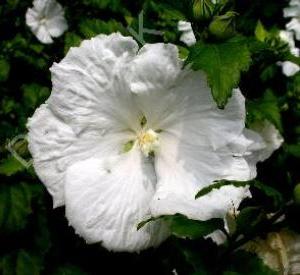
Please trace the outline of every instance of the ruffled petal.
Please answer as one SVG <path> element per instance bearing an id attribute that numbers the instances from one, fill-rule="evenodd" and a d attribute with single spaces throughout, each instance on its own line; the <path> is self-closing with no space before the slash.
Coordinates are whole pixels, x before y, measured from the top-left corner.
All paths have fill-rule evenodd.
<path id="1" fill-rule="evenodd" d="M 40 25 L 37 30 L 36 33 L 33 31 L 40 42 L 44 43 L 45 44 L 49 44 L 53 43 L 53 39 L 52 39 L 50 34 L 48 30 L 45 25 Z"/>
<path id="2" fill-rule="evenodd" d="M 242 132 L 244 128 L 245 112 L 245 99 L 239 90 L 234 90 L 233 94 L 224 110 L 218 109 L 216 104 L 212 98 L 210 88 L 208 87 L 206 78 L 203 72 L 199 71 L 183 71 L 177 81 L 175 86 L 164 92 L 153 91 L 150 93 L 143 93 L 136 95 L 136 99 L 137 103 L 143 111 L 150 128 L 155 129 L 161 129 L 172 134 L 182 141 L 186 143 L 202 146 L 212 147 L 215 150 L 224 146 L 239 136 Z"/>
<path id="3" fill-rule="evenodd" d="M 280 133 L 275 127 L 273 124 L 266 120 L 265 121 L 257 123 L 251 125 L 251 129 L 257 133 L 260 137 L 265 146 L 263 146 L 259 148 L 254 149 L 250 148 L 253 152 L 252 157 L 256 162 L 259 161 L 263 161 L 269 158 L 273 153 L 276 150 L 281 146 L 284 140 Z M 258 141 L 255 143 L 257 144 L 260 142 Z"/>
<path id="4" fill-rule="evenodd" d="M 293 18 L 290 22 L 286 24 L 286 26 L 287 30 L 294 31 L 295 35 L 297 40 L 300 40 L 300 20 L 297 18 Z"/>
<path id="5" fill-rule="evenodd" d="M 58 37 L 62 35 L 68 28 L 67 22 L 63 16 L 56 16 L 52 18 L 47 20 L 46 23 L 45 22 L 48 31 L 52 37 Z"/>
<path id="6" fill-rule="evenodd" d="M 163 92 L 173 85 L 181 70 L 182 62 L 178 57 L 178 50 L 175 45 L 169 44 L 158 43 L 156 44 L 147 44 L 141 48 L 138 54 L 132 63 L 128 67 L 125 77 L 128 82 L 132 92 L 139 94 L 140 93 L 146 93 L 154 91 Z"/>
<path id="7" fill-rule="evenodd" d="M 158 179 L 157 191 L 151 203 L 151 211 L 154 216 L 160 216 L 158 215 L 180 213 L 194 219 L 206 220 L 212 218 L 223 218 L 232 206 L 238 207 L 242 199 L 250 195 L 247 187 L 243 188 L 237 188 L 230 185 L 214 191 L 202 198 L 195 200 L 196 193 L 202 188 L 212 183 L 212 181 L 221 179 L 244 180 L 249 180 L 251 173 L 247 161 L 242 157 L 236 156 L 226 147 L 219 151 L 208 150 L 207 148 L 199 146 L 195 146 L 178 142 L 178 140 L 170 135 L 162 134 L 160 140 L 162 149 L 156 154 L 156 164 L 155 166 Z"/>
<path id="8" fill-rule="evenodd" d="M 118 157 L 103 160 L 97 159 L 90 159 L 76 164 L 68 169 L 67 173 L 65 189 L 66 195 L 66 215 L 70 223 L 75 229 L 78 234 L 85 238 L 88 243 L 102 242 L 103 246 L 110 250 L 119 251 L 139 251 L 150 247 L 159 245 L 169 234 L 167 228 L 160 222 L 155 222 L 145 226 L 137 232 L 137 224 L 150 215 L 149 205 L 155 190 L 156 179 L 153 164 L 142 155 L 139 150 L 135 149 L 128 153 Z"/>
<path id="9" fill-rule="evenodd" d="M 37 12 L 34 9 L 28 8 L 26 14 L 26 22 L 27 26 L 29 26 L 33 33 L 36 33 L 39 26 L 39 21 Z"/>
<path id="10" fill-rule="evenodd" d="M 28 136 L 29 148 L 34 160 L 33 164 L 36 172 L 41 180 L 45 185 L 53 198 L 54 207 L 60 206 L 64 204 L 64 184 L 65 172 L 68 167 L 78 161 L 86 159 L 93 156 L 105 156 L 120 153 L 123 144 L 133 137 L 131 133 L 115 133 L 111 135 L 107 135 L 101 136 L 101 133 L 91 131 L 78 135 L 73 131 L 71 127 L 58 117 L 50 110 L 48 105 L 45 104 L 36 110 L 35 114 L 29 120 L 27 126 L 29 130 Z"/>
<path id="11" fill-rule="evenodd" d="M 48 101 L 50 108 L 67 123 L 71 125 L 75 132 L 80 132 L 88 128 L 109 130 L 113 128 L 117 130 L 132 129 L 136 129 L 140 127 L 139 117 L 140 117 L 139 111 L 132 99 L 132 95 L 128 87 L 121 77 L 124 71 L 124 64 L 131 61 L 135 55 L 138 47 L 135 41 L 129 37 L 124 37 L 117 33 L 108 36 L 101 35 L 91 39 L 83 41 L 80 47 L 72 48 L 60 63 L 56 63 L 51 67 L 53 88 L 52 93 Z"/>

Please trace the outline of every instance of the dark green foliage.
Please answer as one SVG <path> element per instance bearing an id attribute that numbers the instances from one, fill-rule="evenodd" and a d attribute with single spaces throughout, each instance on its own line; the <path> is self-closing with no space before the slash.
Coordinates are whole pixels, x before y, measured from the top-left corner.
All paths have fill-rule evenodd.
<path id="1" fill-rule="evenodd" d="M 246 41 L 243 37 L 235 37 L 225 42 L 216 44 L 199 42 L 191 48 L 189 57 L 186 62 L 187 64 L 191 63 L 193 70 L 204 70 L 207 74 L 209 86 L 211 87 L 213 97 L 220 108 L 224 108 L 232 93 L 232 89 L 237 87 L 240 78 L 241 72 L 246 71 L 249 67 L 251 61 L 249 52 Z"/>
<path id="2" fill-rule="evenodd" d="M 58 1 L 64 6 L 69 29 L 62 37 L 55 39 L 55 43 L 48 45 L 41 44 L 25 24 L 25 12 L 32 4 L 32 0 L 3 0 L 0 5 L 0 196 L 0 275 L 30 275 L 143 274 L 171 275 L 175 268 L 179 275 L 250 274 L 276 275 L 254 255 L 237 249 L 251 239 L 287 227 L 300 233 L 299 217 L 300 147 L 300 74 L 288 78 L 282 74 L 277 62 L 288 60 L 299 63 L 299 59 L 291 55 L 287 44 L 278 38 L 278 31 L 284 28 L 287 22 L 282 15 L 282 9 L 287 5 L 287 1 L 261 0 L 241 1 L 221 0 L 214 6 L 210 0 L 165 0 L 161 1 L 143 0 L 134 1 L 102 0 Z M 51 198 L 35 174 L 32 167 L 26 167 L 12 156 L 7 146 L 16 136 L 26 134 L 25 124 L 34 111 L 50 95 L 51 85 L 49 67 L 63 58 L 70 48 L 78 46 L 82 40 L 101 34 L 107 34 L 117 31 L 129 36 L 128 25 L 138 33 L 138 16 L 143 9 L 145 28 L 163 31 L 163 35 L 144 34 L 145 43 L 163 42 L 179 44 L 180 57 L 187 58 L 186 63 L 195 70 L 204 70 L 216 104 L 221 108 L 225 107 L 233 88 L 239 87 L 246 98 L 247 116 L 247 126 L 267 120 L 274 124 L 284 136 L 285 143 L 268 161 L 258 164 L 258 175 L 256 180 L 249 182 L 219 181 L 200 190 L 196 197 L 204 196 L 217 189 L 230 185 L 238 187 L 250 186 L 252 198 L 244 200 L 232 219 L 234 231 L 227 233 L 224 228 L 224 222 L 220 219 L 201 221 L 192 220 L 182 215 L 164 216 L 158 218 L 169 224 L 172 235 L 161 247 L 136 254 L 107 252 L 100 244 L 88 245 L 68 226 L 63 208 L 53 211 Z M 178 20 L 190 20 L 198 42 L 192 47 L 187 47 L 179 41 L 180 34 L 177 30 Z M 12 150 L 27 163 L 30 159 L 25 138 L 12 143 Z M 218 229 L 228 235 L 225 243 L 219 247 L 209 239 L 202 238 Z M 139 228 L 153 220 L 153 218 L 139 224 Z M 285 219 L 277 221 L 285 213 Z"/>

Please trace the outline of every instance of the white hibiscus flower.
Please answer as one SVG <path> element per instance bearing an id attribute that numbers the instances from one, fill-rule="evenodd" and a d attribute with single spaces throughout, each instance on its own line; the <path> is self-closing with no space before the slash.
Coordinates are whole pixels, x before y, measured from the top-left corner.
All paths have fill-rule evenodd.
<path id="1" fill-rule="evenodd" d="M 292 31 L 294 32 L 297 40 L 300 40 L 300 0 L 291 0 L 289 6 L 290 7 L 285 8 L 284 11 L 284 17 L 290 17 L 292 18 L 290 22 L 286 25 L 287 30 Z"/>
<path id="2" fill-rule="evenodd" d="M 66 31 L 68 27 L 67 23 L 64 17 L 64 11 L 62 7 L 59 3 L 54 0 L 33 0 L 33 8 L 28 8 L 26 15 L 26 23 L 30 28 L 32 32 L 33 32 L 40 42 L 47 44 L 53 43 L 53 37 L 58 37 L 62 35 Z"/>
<path id="3" fill-rule="evenodd" d="M 295 42 L 293 37 L 293 33 L 289 31 L 280 31 L 279 35 L 282 41 L 286 42 L 289 45 L 291 53 L 296 56 L 299 57 L 299 49 L 295 47 Z M 300 71 L 300 67 L 296 64 L 292 62 L 288 61 L 284 61 L 282 62 L 278 62 L 278 65 L 282 66 L 282 70 L 283 74 L 289 77 L 294 75 L 298 72 Z"/>
<path id="4" fill-rule="evenodd" d="M 217 108 L 203 73 L 182 69 L 182 60 L 179 60 L 177 46 L 170 44 L 147 44 L 138 51 L 138 44 L 131 38 L 116 33 L 108 36 L 101 35 L 89 40 L 83 41 L 80 47 L 72 48 L 62 61 L 51 68 L 53 88 L 51 96 L 35 113 L 28 123 L 29 133 L 29 148 L 33 156 L 35 170 L 53 197 L 55 207 L 65 205 L 67 218 L 78 234 L 84 237 L 89 243 L 101 241 L 106 248 L 117 251 L 137 251 L 160 244 L 168 235 L 167 227 L 160 222 L 152 222 L 137 232 L 137 224 L 149 216 L 180 213 L 195 219 L 205 220 L 216 217 L 223 218 L 234 203 L 237 208 L 241 200 L 250 195 L 248 189 L 229 186 L 214 191 L 202 198 L 195 200 L 195 194 L 203 187 L 218 179 L 246 180 L 253 178 L 255 167 L 245 159 L 244 154 L 253 142 L 243 134 L 245 115 L 245 99 L 237 88 L 223 111 Z"/>
<path id="5" fill-rule="evenodd" d="M 190 22 L 184 21 L 179 21 L 178 24 L 178 31 L 182 32 L 181 36 L 180 37 L 180 41 L 181 41 L 187 45 L 187 46 L 191 46 L 195 44 L 196 43 L 196 39 Z"/>

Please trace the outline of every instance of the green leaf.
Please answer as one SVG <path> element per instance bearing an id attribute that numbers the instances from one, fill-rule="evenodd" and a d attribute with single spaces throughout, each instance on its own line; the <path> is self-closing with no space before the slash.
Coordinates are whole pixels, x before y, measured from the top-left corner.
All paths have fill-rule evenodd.
<path id="1" fill-rule="evenodd" d="M 156 218 L 152 217 L 146 220 L 139 223 L 137 227 L 138 231 L 140 229 L 148 223 L 152 221 L 161 220 L 167 223 L 173 235 L 180 237 L 192 239 L 197 239 L 205 236 L 209 234 L 218 229 L 224 229 L 224 223 L 222 219 L 213 219 L 205 221 L 201 221 L 189 219 L 185 216 L 180 214 L 176 214 L 174 215 L 164 215 Z"/>
<path id="2" fill-rule="evenodd" d="M 28 216 L 32 213 L 31 204 L 31 196 L 30 187 L 26 183 L 21 183 L 16 185 L 3 185 L 5 184 L 0 185 L 0 231 L 5 231 L 14 232 L 23 229 L 26 225 Z"/>
<path id="3" fill-rule="evenodd" d="M 171 231 L 174 235 L 178 237 L 182 237 L 192 239 L 197 239 L 205 236 L 215 231 L 216 230 L 225 228 L 224 227 L 224 223 L 222 219 L 213 219 L 205 221 L 200 221 L 188 219 L 188 218 L 182 215 L 177 214 L 167 219 L 170 223 L 170 227 Z"/>
<path id="4" fill-rule="evenodd" d="M 293 156 L 293 157 L 300 158 L 300 144 L 286 144 L 284 147 L 285 151 L 289 154 Z"/>
<path id="5" fill-rule="evenodd" d="M 1 162 L 0 165 L 0 174 L 7 176 L 10 176 L 26 169 L 26 167 L 20 162 L 17 159 L 12 156 L 9 157 Z"/>
<path id="6" fill-rule="evenodd" d="M 262 24 L 261 21 L 258 21 L 255 29 L 255 36 L 259 41 L 264 42 L 268 35 L 268 33 Z"/>
<path id="7" fill-rule="evenodd" d="M 238 86 L 241 72 L 246 71 L 249 67 L 251 60 L 246 41 L 243 37 L 234 37 L 226 42 L 217 44 L 206 44 L 200 41 L 198 42 L 191 48 L 189 56 L 186 62 L 187 64 L 191 63 L 192 68 L 195 70 L 202 70 L 206 72 L 208 79 L 208 83 L 212 90 L 212 95 L 217 104 L 220 108 L 224 108 L 229 98 L 232 94 L 232 89 Z"/>
<path id="8" fill-rule="evenodd" d="M 263 95 L 261 98 L 250 101 L 247 102 L 247 120 L 250 125 L 255 122 L 258 121 L 263 121 L 266 119 L 273 123 L 279 130 L 282 130 L 281 116 L 280 109 L 278 105 L 278 100 L 271 90 L 267 90 Z"/>
<path id="9" fill-rule="evenodd" d="M 238 215 L 236 221 L 236 232 L 240 233 L 241 234 L 250 234 L 257 229 L 258 226 L 260 226 L 262 221 L 266 220 L 266 215 L 264 211 L 260 208 L 258 207 L 245 207 L 247 208 L 242 209 Z"/>
<path id="10" fill-rule="evenodd" d="M 236 187 L 243 187 L 251 184 L 251 182 L 247 181 L 235 181 L 219 180 L 221 181 L 216 181 L 216 182 L 208 186 L 203 188 L 196 194 L 195 199 L 197 199 L 204 196 L 209 193 L 215 189 L 219 189 L 225 186 L 232 185 Z"/>
<path id="11" fill-rule="evenodd" d="M 45 87 L 40 85 L 36 83 L 29 83 L 31 84 L 26 84 L 22 86 L 24 101 L 25 105 L 29 107 L 30 108 L 35 108 L 43 102 L 44 102 L 46 98 L 50 95 L 50 91 L 48 87 Z"/>
<path id="12" fill-rule="evenodd" d="M 109 34 L 114 32 L 118 32 L 118 31 L 124 34 L 126 31 L 122 24 L 114 20 L 111 20 L 107 22 L 97 19 L 84 19 L 86 20 L 82 20 L 79 27 L 81 34 L 87 38 L 91 38 L 99 34 Z"/>
<path id="13" fill-rule="evenodd" d="M 272 187 L 268 185 L 262 183 L 258 181 L 253 181 L 253 187 L 259 190 L 265 194 L 266 196 L 271 198 L 273 202 L 273 206 L 274 204 L 275 208 L 277 208 L 281 205 L 283 204 L 283 198 L 281 193 Z"/>
<path id="14" fill-rule="evenodd" d="M 4 59 L 0 59 L 0 82 L 2 82 L 6 81 L 9 75 L 10 69 L 10 64 Z"/>
<path id="15" fill-rule="evenodd" d="M 234 254 L 231 258 L 229 262 L 229 266 L 225 272 L 223 274 L 231 275 L 235 274 L 246 275 L 275 275 L 279 274 L 275 271 L 274 271 L 264 264 L 262 260 L 255 255 L 251 253 L 240 250 Z"/>
<path id="16" fill-rule="evenodd" d="M 77 34 L 68 32 L 65 36 L 65 40 L 64 51 L 65 54 L 68 52 L 71 47 L 75 47 L 79 46 L 82 40 L 83 39 L 79 36 Z"/>
<path id="17" fill-rule="evenodd" d="M 27 251 L 23 250 L 19 250 L 17 251 L 6 255 L 0 259 L 0 273 L 4 275 L 37 275 L 41 274 L 42 267 L 40 259 L 35 255 Z"/>

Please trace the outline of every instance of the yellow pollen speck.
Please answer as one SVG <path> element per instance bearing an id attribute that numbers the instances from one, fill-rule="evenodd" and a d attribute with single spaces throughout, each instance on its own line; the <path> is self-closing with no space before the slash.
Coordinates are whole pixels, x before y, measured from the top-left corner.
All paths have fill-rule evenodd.
<path id="1" fill-rule="evenodd" d="M 141 150 L 144 154 L 144 155 L 148 157 L 150 153 L 152 153 L 157 149 L 159 145 L 159 141 L 158 134 L 154 131 L 151 129 L 149 129 L 149 130 L 141 132 L 138 137 L 138 143 L 141 149 Z"/>

